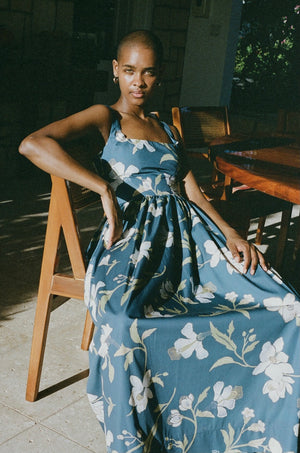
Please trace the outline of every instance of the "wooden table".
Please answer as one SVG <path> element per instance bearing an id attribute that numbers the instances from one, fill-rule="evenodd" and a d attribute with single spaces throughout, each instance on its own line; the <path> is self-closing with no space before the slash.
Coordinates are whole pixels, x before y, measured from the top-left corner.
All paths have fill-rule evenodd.
<path id="1" fill-rule="evenodd" d="M 271 137 L 249 138 L 238 136 L 226 136 L 215 140 L 211 143 L 210 156 L 218 171 L 235 180 L 250 187 L 270 195 L 277 197 L 295 204 L 300 204 L 300 145 L 285 137 Z"/>

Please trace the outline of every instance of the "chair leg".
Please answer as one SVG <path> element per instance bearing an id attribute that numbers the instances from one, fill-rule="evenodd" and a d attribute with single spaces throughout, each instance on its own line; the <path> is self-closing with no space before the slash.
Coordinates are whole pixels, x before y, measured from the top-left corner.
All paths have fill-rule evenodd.
<path id="1" fill-rule="evenodd" d="M 52 297 L 47 290 L 45 291 L 40 291 L 36 309 L 31 351 L 28 374 L 26 394 L 26 400 L 32 402 L 36 400 L 38 394 L 41 376 L 43 362 L 46 343 L 51 310 L 51 301 Z"/>
<path id="2" fill-rule="evenodd" d="M 266 218 L 266 216 L 261 216 L 263 217 L 260 217 L 256 233 L 255 242 L 256 245 L 261 245 L 262 241 L 262 237 L 265 224 Z"/>
<path id="3" fill-rule="evenodd" d="M 92 320 L 91 316 L 88 310 L 87 310 L 84 328 L 81 345 L 81 349 L 87 351 L 92 340 L 94 329 L 94 324 Z"/>
<path id="4" fill-rule="evenodd" d="M 281 223 L 280 231 L 278 239 L 278 245 L 276 255 L 275 264 L 276 268 L 280 271 L 282 266 L 287 239 L 289 226 L 291 217 L 292 209 L 292 204 L 291 204 L 289 209 L 286 210 L 282 212 Z"/>
<path id="5" fill-rule="evenodd" d="M 41 375 L 50 317 L 52 301 L 51 288 L 53 275 L 57 260 L 57 250 L 60 234 L 60 222 L 56 204 L 51 199 L 50 203 L 48 220 L 40 280 L 34 325 L 28 375 L 26 394 L 26 400 L 32 402 L 37 399 Z"/>

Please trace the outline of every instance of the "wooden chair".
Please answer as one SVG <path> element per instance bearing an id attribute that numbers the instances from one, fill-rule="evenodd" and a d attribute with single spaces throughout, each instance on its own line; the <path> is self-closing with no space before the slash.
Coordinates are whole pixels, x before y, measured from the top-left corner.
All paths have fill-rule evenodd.
<path id="1" fill-rule="evenodd" d="M 279 109 L 277 117 L 277 126 L 276 133 L 280 135 L 298 138 L 299 140 L 300 136 L 300 111 L 290 111 L 283 109 Z"/>
<path id="2" fill-rule="evenodd" d="M 213 107 L 172 107 L 172 113 L 173 125 L 177 128 L 182 138 L 187 153 L 190 157 L 203 158 L 209 159 L 209 146 L 212 140 L 226 135 L 230 135 L 230 127 L 228 115 L 228 110 L 226 106 Z M 216 184 L 213 188 L 214 190 L 217 188 L 217 183 L 219 175 L 215 168 L 211 165 L 211 183 Z M 211 185 L 205 185 L 203 181 L 202 188 L 209 198 L 211 192 Z"/>
<path id="3" fill-rule="evenodd" d="M 26 401 L 35 401 L 38 396 L 49 323 L 51 312 L 70 298 L 83 300 L 84 294 L 84 281 L 86 269 L 86 265 L 78 221 L 78 213 L 82 208 L 96 203 L 100 204 L 100 199 L 98 195 L 61 178 L 51 175 L 52 187 L 41 271 L 33 333 L 26 394 Z M 61 236 L 64 237 L 71 266 L 71 273 L 59 273 L 58 269 L 61 247 Z M 89 312 L 87 312 L 81 346 L 82 350 L 87 350 L 91 341 L 94 327 Z M 80 147 L 81 152 L 72 154 L 84 156 L 86 160 L 91 156 Z"/>
<path id="4" fill-rule="evenodd" d="M 237 183 L 227 176 L 221 181 L 216 170 L 213 169 L 210 184 L 200 182 L 200 187 L 206 197 L 214 204 L 216 208 L 229 223 L 240 232 L 242 236 L 247 237 L 249 227 L 251 218 L 259 218 L 258 227 L 256 233 L 255 244 L 261 244 L 263 231 L 267 214 L 278 212 L 282 212 L 281 224 L 275 264 L 279 269 L 282 263 L 291 215 L 292 204 L 261 193 L 255 190 L 247 190 L 247 187 Z M 230 135 L 230 128 L 229 117 L 227 107 L 223 106 L 217 107 L 203 107 L 172 107 L 172 113 L 173 123 L 179 131 L 189 156 L 204 157 L 209 157 L 209 147 L 212 140 L 226 135 Z M 207 147 L 203 153 L 198 149 L 203 147 Z M 236 214 L 237 209 L 239 213 L 238 218 Z"/>

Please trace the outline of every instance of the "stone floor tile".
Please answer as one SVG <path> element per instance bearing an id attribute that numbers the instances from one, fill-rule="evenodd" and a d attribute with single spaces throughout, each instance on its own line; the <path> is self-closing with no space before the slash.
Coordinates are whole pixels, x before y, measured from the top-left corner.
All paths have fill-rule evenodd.
<path id="1" fill-rule="evenodd" d="M 54 431 L 47 428 L 41 425 L 37 424 L 35 426 L 20 433 L 16 436 L 0 446 L 0 453 L 72 453 L 84 453 L 93 452 L 93 450 L 88 449 L 73 441 L 62 436 Z"/>
<path id="2" fill-rule="evenodd" d="M 0 445 L 17 435 L 19 433 L 27 429 L 35 424 L 34 420 L 21 414 L 17 411 L 0 403 L 0 418 L 1 422 L 0 437 Z"/>
<path id="3" fill-rule="evenodd" d="M 26 344 L 18 347 L 12 350 L 2 358 L 0 374 L 1 387 L 0 400 L 3 404 L 14 408 L 22 414 L 39 421 L 52 415 L 85 395 L 86 391 L 86 377 L 88 373 L 88 361 L 87 352 L 80 350 L 78 354 L 64 354 L 60 351 L 54 350 L 48 350 L 45 359 L 40 388 L 42 397 L 33 403 L 25 400 L 25 396 L 30 348 L 30 342 Z"/>
<path id="4" fill-rule="evenodd" d="M 86 396 L 63 409 L 56 414 L 42 421 L 44 425 L 79 443 L 84 446 L 98 453 L 106 453 L 105 438 L 103 431 L 92 410 Z M 78 428 L 80 425 L 80 431 Z"/>

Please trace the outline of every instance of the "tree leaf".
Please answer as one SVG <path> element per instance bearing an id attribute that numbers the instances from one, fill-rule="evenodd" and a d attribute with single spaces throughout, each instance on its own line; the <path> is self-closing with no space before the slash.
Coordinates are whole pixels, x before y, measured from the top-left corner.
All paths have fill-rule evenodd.
<path id="1" fill-rule="evenodd" d="M 236 311 L 241 313 L 242 314 L 247 318 L 250 319 L 250 315 L 248 311 L 246 310 L 241 309 L 237 309 Z"/>
<path id="2" fill-rule="evenodd" d="M 229 438 L 229 437 L 228 433 L 223 429 L 221 429 L 221 434 L 222 432 L 224 442 L 226 447 L 226 449 L 227 451 L 230 445 Z"/>
<path id="3" fill-rule="evenodd" d="M 192 262 L 192 258 L 189 256 L 187 257 L 183 260 L 182 265 L 183 266 L 187 264 Z"/>
<path id="4" fill-rule="evenodd" d="M 152 376 L 152 382 L 155 383 L 156 383 L 162 386 L 163 388 L 164 386 L 164 384 L 162 380 L 158 376 L 154 376 L 153 378 Z"/>
<path id="5" fill-rule="evenodd" d="M 216 361 L 212 366 L 209 371 L 213 370 L 213 369 L 218 367 L 221 366 L 232 363 L 235 363 L 234 359 L 232 357 L 228 356 L 224 356 Z"/>
<path id="6" fill-rule="evenodd" d="M 131 364 L 133 361 L 133 351 L 130 351 L 127 355 L 124 363 L 124 368 L 126 372 L 130 363 Z"/>
<path id="7" fill-rule="evenodd" d="M 186 279 L 184 280 L 182 280 L 179 285 L 178 287 L 177 292 L 182 291 L 186 286 Z"/>
<path id="8" fill-rule="evenodd" d="M 232 444 L 234 440 L 234 437 L 235 431 L 230 423 L 228 425 L 228 431 L 230 444 Z"/>
<path id="9" fill-rule="evenodd" d="M 197 402 L 198 403 L 196 405 L 200 404 L 207 396 L 208 392 L 210 388 L 211 387 L 207 387 L 199 396 Z"/>
<path id="10" fill-rule="evenodd" d="M 164 154 L 160 161 L 160 163 L 161 163 L 167 160 L 171 160 L 175 161 L 176 160 L 174 156 L 171 154 Z"/>
<path id="11" fill-rule="evenodd" d="M 265 436 L 264 438 L 256 439 L 249 442 L 248 445 L 252 447 L 260 447 L 264 442 L 266 438 Z"/>
<path id="12" fill-rule="evenodd" d="M 112 382 L 113 382 L 114 378 L 114 368 L 110 362 L 109 363 L 109 381 Z"/>
<path id="13" fill-rule="evenodd" d="M 115 357 L 122 356 L 128 353 L 131 349 L 127 347 L 122 343 L 120 347 L 116 352 L 114 355 Z"/>
<path id="14" fill-rule="evenodd" d="M 157 328 L 152 328 L 154 329 L 149 329 L 143 332 L 142 336 L 142 340 L 143 340 L 150 336 L 153 332 L 157 330 Z"/>
<path id="15" fill-rule="evenodd" d="M 188 444 L 188 439 L 185 433 L 184 435 L 183 444 L 184 450 L 185 448 Z"/>
<path id="16" fill-rule="evenodd" d="M 229 335 L 230 337 L 234 331 L 235 330 L 233 321 L 231 321 L 227 330 L 227 331 Z"/>
<path id="17" fill-rule="evenodd" d="M 222 344 L 229 350 L 234 351 L 236 350 L 236 346 L 232 339 L 227 335 L 218 330 L 212 323 L 213 322 L 210 322 L 211 332 L 213 337 L 218 343 Z"/>
<path id="18" fill-rule="evenodd" d="M 130 329 L 130 335 L 132 340 L 136 343 L 141 343 L 141 341 L 140 337 L 138 333 L 137 326 L 137 319 L 135 319 L 131 325 L 129 331 Z"/>
<path id="19" fill-rule="evenodd" d="M 204 417 L 215 418 L 215 416 L 209 411 L 201 411 L 198 409 L 197 408 L 196 415 L 198 417 Z"/>
<path id="20" fill-rule="evenodd" d="M 253 350 L 254 350 L 254 349 L 259 342 L 260 341 L 256 341 L 252 343 L 247 346 L 244 351 L 245 354 Z"/>

